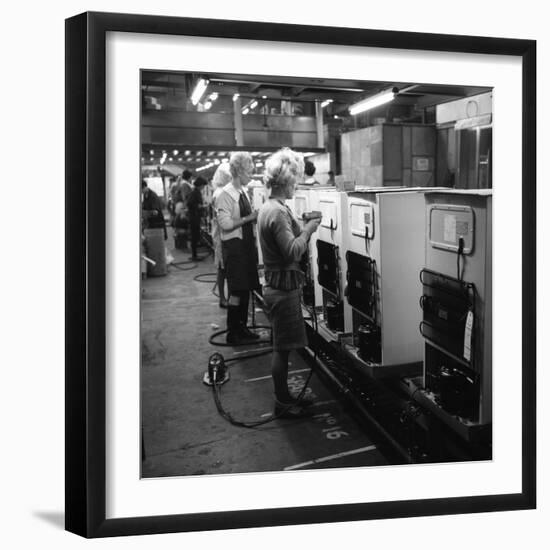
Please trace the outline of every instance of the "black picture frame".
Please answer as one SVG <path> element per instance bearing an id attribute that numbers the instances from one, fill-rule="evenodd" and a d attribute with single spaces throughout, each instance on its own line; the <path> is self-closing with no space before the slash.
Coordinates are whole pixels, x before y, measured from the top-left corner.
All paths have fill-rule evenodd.
<path id="1" fill-rule="evenodd" d="M 84 13 L 66 20 L 66 400 L 66 529 L 85 538 L 329 522 L 528 509 L 536 505 L 536 258 L 536 41 L 526 40 L 296 25 L 108 13 Z M 106 35 L 109 31 L 322 44 L 516 56 L 522 60 L 522 229 L 523 233 L 522 262 L 522 489 L 520 493 L 452 498 L 251 510 L 113 519 L 106 519 L 105 459 L 106 455 L 106 300 L 106 155 L 105 151 Z"/>

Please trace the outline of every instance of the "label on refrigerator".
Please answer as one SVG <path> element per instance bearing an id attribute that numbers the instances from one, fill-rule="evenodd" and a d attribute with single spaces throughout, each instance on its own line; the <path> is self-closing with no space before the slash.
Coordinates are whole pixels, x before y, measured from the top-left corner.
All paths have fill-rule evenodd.
<path id="1" fill-rule="evenodd" d="M 469 361 L 471 360 L 471 347 L 473 327 L 474 319 L 474 315 L 472 310 L 470 310 L 467 315 L 465 327 L 464 340 L 464 350 L 463 355 L 466 360 Z"/>
<path id="2" fill-rule="evenodd" d="M 430 169 L 430 163 L 429 158 L 421 157 L 413 157 L 413 170 L 416 171 L 429 171 Z"/>
<path id="3" fill-rule="evenodd" d="M 334 201 L 322 200 L 319 203 L 319 208 L 322 214 L 321 226 L 332 229 L 336 229 L 338 225 L 337 210 L 337 206 Z"/>
<path id="4" fill-rule="evenodd" d="M 456 217 L 453 215 L 446 215 L 444 218 L 444 241 L 451 243 L 456 243 Z"/>

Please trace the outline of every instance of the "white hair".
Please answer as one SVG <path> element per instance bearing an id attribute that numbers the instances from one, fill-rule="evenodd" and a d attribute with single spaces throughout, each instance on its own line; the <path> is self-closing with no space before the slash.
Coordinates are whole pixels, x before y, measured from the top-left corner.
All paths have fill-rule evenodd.
<path id="1" fill-rule="evenodd" d="M 303 177 L 304 171 L 304 162 L 303 155 L 287 147 L 285 147 L 276 152 L 267 159 L 265 166 L 264 182 L 267 188 L 290 185 L 294 185 L 297 181 Z"/>
<path id="2" fill-rule="evenodd" d="M 250 174 L 254 169 L 254 163 L 251 154 L 247 152 L 242 151 L 232 152 L 230 159 L 229 164 L 230 171 L 233 178 L 239 177 L 245 174 Z"/>
<path id="3" fill-rule="evenodd" d="M 220 187 L 224 186 L 232 180 L 232 177 L 228 163 L 221 163 L 218 167 L 213 177 L 212 181 L 214 188 Z"/>

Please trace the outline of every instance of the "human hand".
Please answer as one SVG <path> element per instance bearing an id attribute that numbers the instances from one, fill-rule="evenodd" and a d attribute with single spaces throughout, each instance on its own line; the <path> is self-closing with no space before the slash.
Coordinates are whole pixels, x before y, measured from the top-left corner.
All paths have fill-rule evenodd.
<path id="1" fill-rule="evenodd" d="M 247 216 L 246 217 L 247 222 L 252 222 L 256 221 L 258 214 L 258 210 L 254 210 Z"/>
<path id="2" fill-rule="evenodd" d="M 305 224 L 304 229 L 309 235 L 312 235 L 318 228 L 321 222 L 321 218 L 315 218 L 310 220 Z"/>

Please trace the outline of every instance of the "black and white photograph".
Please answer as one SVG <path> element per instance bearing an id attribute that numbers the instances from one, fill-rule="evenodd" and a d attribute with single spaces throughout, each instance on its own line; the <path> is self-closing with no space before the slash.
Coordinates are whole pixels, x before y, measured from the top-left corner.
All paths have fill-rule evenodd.
<path id="1" fill-rule="evenodd" d="M 484 86 L 326 78 L 288 76 L 141 69 L 140 168 L 141 220 L 139 240 L 141 253 L 140 350 L 141 477 L 153 478 L 360 468 L 492 460 L 493 413 L 492 338 L 493 226 L 493 87 Z"/>
<path id="2" fill-rule="evenodd" d="M 550 84 L 550 40 L 543 5 L 530 0 L 511 6 L 465 0 L 454 6 L 433 0 L 323 4 L 309 0 L 176 2 L 26 1 L 7 4 L 3 12 L 2 158 L 5 205 L 2 211 L 3 295 L 2 490 L 3 548 L 86 548 L 272 550 L 303 546 L 320 550 L 349 547 L 464 550 L 542 548 L 548 538 L 550 484 L 543 470 L 550 457 L 547 334 L 549 202 L 547 153 L 549 112 L 545 92 Z"/>
<path id="3" fill-rule="evenodd" d="M 68 272 L 66 339 L 66 486 L 67 530 L 88 538 L 331 523 L 534 509 L 535 499 L 535 199 L 535 41 L 257 22 L 106 13 L 83 13 L 67 20 L 66 259 Z"/>

